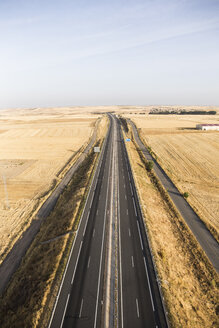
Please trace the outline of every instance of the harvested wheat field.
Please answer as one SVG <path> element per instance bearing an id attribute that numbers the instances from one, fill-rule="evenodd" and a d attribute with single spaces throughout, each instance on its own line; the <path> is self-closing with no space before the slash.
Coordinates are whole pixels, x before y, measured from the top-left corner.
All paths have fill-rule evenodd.
<path id="1" fill-rule="evenodd" d="M 210 116 L 188 115 L 179 116 L 175 115 L 154 115 L 136 116 L 132 118 L 138 128 L 147 145 L 151 147 L 153 152 L 156 154 L 158 161 L 176 185 L 181 192 L 188 192 L 189 196 L 188 200 L 193 207 L 214 234 L 217 236 L 219 229 L 219 133 L 216 131 L 196 131 L 195 126 L 199 123 L 219 123 L 219 115 Z"/>
<path id="2" fill-rule="evenodd" d="M 176 216 L 158 189 L 152 182 L 150 175 L 146 170 L 133 142 L 126 144 L 129 156 L 141 202 L 150 241 L 159 278 L 167 309 L 170 327 L 182 327 L 195 328 L 206 327 L 204 328 L 218 327 L 217 311 L 218 289 L 217 291 L 218 275 L 209 263 L 204 254 L 199 248 L 195 239 L 180 217 L 176 218 Z"/>
<path id="3" fill-rule="evenodd" d="M 5 255 L 24 228 L 30 224 L 30 214 L 36 207 L 42 199 L 46 192 L 60 180 L 62 169 L 66 169 L 65 164 L 71 157 L 73 162 L 80 154 L 79 150 L 82 146 L 87 144 L 94 130 L 96 121 L 99 116 L 88 112 L 79 108 L 56 108 L 54 109 L 37 109 L 27 110 L 21 109 L 16 110 L 0 111 L 0 217 L 0 233 L 1 237 L 0 244 L 0 264 Z"/>

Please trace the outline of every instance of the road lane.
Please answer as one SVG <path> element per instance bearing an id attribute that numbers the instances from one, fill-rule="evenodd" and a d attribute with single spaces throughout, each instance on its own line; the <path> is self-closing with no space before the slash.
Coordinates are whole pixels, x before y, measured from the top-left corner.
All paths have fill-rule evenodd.
<path id="1" fill-rule="evenodd" d="M 133 196 L 133 188 L 130 183 L 130 175 L 128 165 L 127 155 L 125 153 L 123 142 L 120 132 L 118 140 L 119 148 L 118 156 L 119 160 L 119 171 L 124 173 L 119 175 L 119 199 L 120 197 L 119 215 L 121 251 L 122 282 L 121 291 L 123 302 L 122 306 L 123 310 L 123 326 L 128 328 L 137 327 L 156 327 L 156 325 L 153 308 L 151 301 L 150 293 L 144 264 L 144 258 L 142 250 L 142 241 L 138 231 L 136 206 Z"/>

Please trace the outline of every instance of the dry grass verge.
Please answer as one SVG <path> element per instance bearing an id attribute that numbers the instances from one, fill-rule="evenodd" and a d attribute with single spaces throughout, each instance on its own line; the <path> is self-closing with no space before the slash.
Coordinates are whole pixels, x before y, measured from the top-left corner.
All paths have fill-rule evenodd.
<path id="1" fill-rule="evenodd" d="M 136 146 L 132 142 L 126 144 L 140 197 L 147 227 L 156 265 L 160 280 L 168 311 L 168 316 L 172 327 L 192 327 L 196 328 L 205 327 L 217 327 L 219 323 L 217 317 L 218 291 L 217 287 L 219 282 L 217 274 L 198 244 L 196 240 L 180 215 L 166 192 L 161 185 L 153 172 L 150 173 L 145 170 L 145 161 L 141 153 L 137 151 Z"/>
<path id="2" fill-rule="evenodd" d="M 5 328 L 12 327 L 46 327 L 54 302 L 58 288 L 67 260 L 77 227 L 85 201 L 89 183 L 92 178 L 95 160 L 98 156 L 91 151 L 77 171 L 59 199 L 53 211 L 50 215 L 44 222 L 32 245 L 24 258 L 20 267 L 14 276 L 7 290 L 1 299 L 0 312 L 0 326 Z M 55 239 L 48 243 L 41 244 L 42 242 L 56 237 L 62 235 L 62 238 Z M 74 232 L 71 234 L 64 234 L 70 231 Z"/>

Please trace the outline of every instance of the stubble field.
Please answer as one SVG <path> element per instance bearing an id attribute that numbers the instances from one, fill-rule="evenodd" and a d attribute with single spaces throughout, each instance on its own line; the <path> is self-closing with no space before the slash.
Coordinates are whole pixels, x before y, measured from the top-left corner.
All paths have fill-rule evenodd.
<path id="1" fill-rule="evenodd" d="M 219 231 L 219 161 L 219 133 L 216 131 L 198 131 L 194 129 L 197 123 L 218 123 L 219 119 L 218 115 L 214 116 L 197 116 L 185 115 L 181 116 L 171 115 L 145 115 L 144 117 L 136 115 L 133 119 L 147 145 L 151 147 L 153 152 L 157 155 L 158 161 L 170 177 L 175 183 L 181 192 L 188 192 L 189 196 L 188 200 L 193 207 L 210 228 L 217 235 Z"/>
<path id="2" fill-rule="evenodd" d="M 217 300 L 218 295 L 217 288 L 218 278 L 217 274 L 199 248 L 195 239 L 180 217 L 175 214 L 164 196 L 153 182 L 142 161 L 136 148 L 134 143 L 132 142 L 126 144 L 140 198 L 146 224 L 158 275 L 165 301 L 170 327 L 192 327 L 196 328 L 205 327 L 218 327 L 217 312 Z"/>
<path id="3" fill-rule="evenodd" d="M 0 244 L 0 264 L 12 244 L 20 235 L 23 229 L 27 227 L 30 223 L 30 214 L 35 208 L 37 203 L 46 193 L 60 178 L 60 173 L 70 158 L 77 158 L 80 154 L 81 147 L 87 144 L 94 130 L 98 115 L 94 115 L 86 110 L 66 108 L 56 108 L 52 109 L 16 110 L 1 111 L 0 114 L 0 216 L 0 233 L 1 237 Z"/>

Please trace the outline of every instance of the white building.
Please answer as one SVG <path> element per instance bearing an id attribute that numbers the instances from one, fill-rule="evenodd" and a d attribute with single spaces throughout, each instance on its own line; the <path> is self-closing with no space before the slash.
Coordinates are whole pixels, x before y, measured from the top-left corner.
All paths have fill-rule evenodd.
<path id="1" fill-rule="evenodd" d="M 201 130 L 218 130 L 219 132 L 219 124 L 197 124 L 196 127 L 196 129 Z"/>

